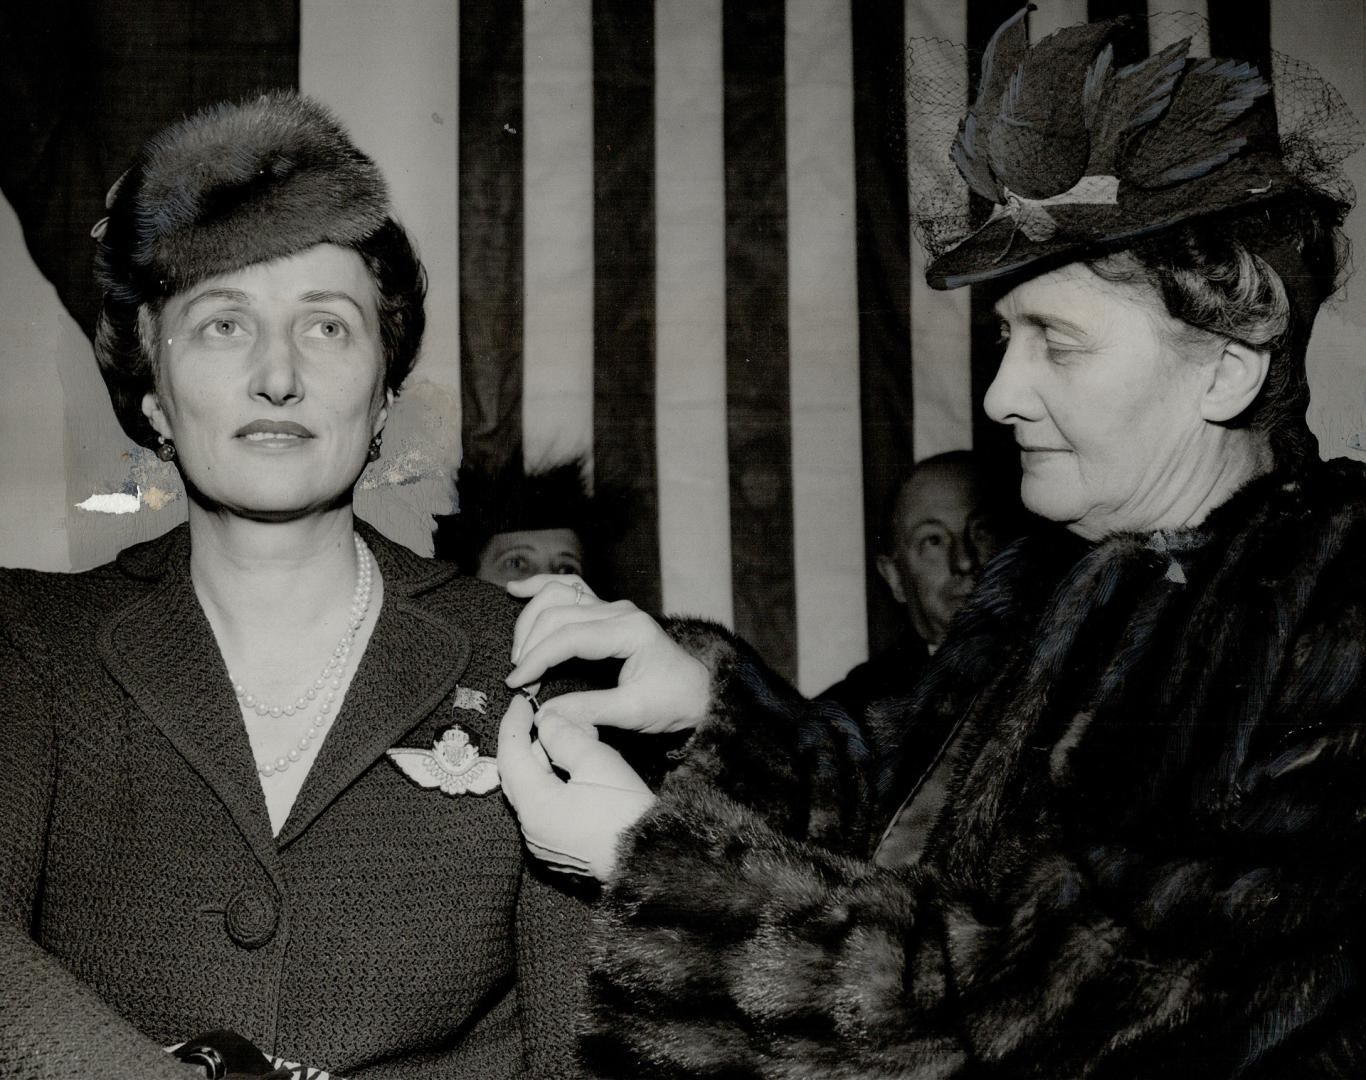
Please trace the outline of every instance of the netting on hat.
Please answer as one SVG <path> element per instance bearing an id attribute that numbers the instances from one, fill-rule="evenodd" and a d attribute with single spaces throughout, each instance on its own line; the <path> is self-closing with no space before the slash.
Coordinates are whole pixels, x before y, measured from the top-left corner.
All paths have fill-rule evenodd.
<path id="1" fill-rule="evenodd" d="M 1342 206 L 1344 215 L 1355 204 L 1357 194 L 1342 168 L 1342 163 L 1366 142 L 1366 133 L 1342 95 L 1309 64 L 1272 51 L 1272 79 L 1282 151 L 1287 169 L 1309 188 L 1331 197 Z"/>
<path id="2" fill-rule="evenodd" d="M 1054 55 L 1028 54 L 1033 65 L 1028 79 L 1010 77 L 1026 53 L 1003 37 L 993 81 L 1010 101 L 1007 122 L 997 122 L 998 105 L 982 103 L 980 125 L 969 115 L 969 71 L 977 66 L 964 45 L 935 38 L 914 38 L 908 44 L 906 98 L 911 227 L 932 261 L 956 246 L 1005 206 L 1025 232 L 1052 224 L 1037 206 L 1046 197 L 1060 198 L 1079 181 L 1095 186 L 1094 175 L 1116 171 L 1116 155 L 1127 178 L 1151 186 L 1173 185 L 1218 168 L 1238 154 L 1243 144 L 1232 127 L 1220 130 L 1221 117 L 1240 118 L 1264 89 L 1260 73 L 1247 64 L 1205 62 L 1184 73 L 1180 96 L 1163 98 L 1184 62 L 1183 38 L 1208 41 L 1208 19 L 1191 13 L 1161 13 L 1142 21 L 1153 41 L 1179 43 L 1154 53 L 1142 78 L 1129 80 L 1128 101 L 1105 100 L 1095 89 L 1108 73 L 1097 61 L 1102 31 L 1098 25 L 1067 28 L 1048 39 Z M 1272 50 L 1270 76 L 1282 165 L 1298 183 L 1339 203 L 1344 215 L 1356 200 L 1341 163 L 1366 141 L 1366 132 L 1342 96 L 1311 65 Z M 988 159 L 1013 181 L 1006 184 Z M 1161 138 L 1143 139 L 1161 126 Z"/>
<path id="3" fill-rule="evenodd" d="M 937 38 L 914 38 L 909 41 L 906 67 L 907 147 L 910 222 L 916 236 L 932 260 L 964 239 L 973 229 L 968 185 L 949 155 L 961 118 L 968 108 L 969 54 L 965 45 Z"/>

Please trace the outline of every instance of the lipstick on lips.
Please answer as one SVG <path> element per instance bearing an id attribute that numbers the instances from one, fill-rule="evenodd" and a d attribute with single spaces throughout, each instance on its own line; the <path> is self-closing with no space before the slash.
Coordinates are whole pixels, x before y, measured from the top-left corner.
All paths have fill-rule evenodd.
<path id="1" fill-rule="evenodd" d="M 234 436 L 252 444 L 277 447 L 297 445 L 314 437 L 310 430 L 296 422 L 276 420 L 256 419 L 238 429 Z"/>

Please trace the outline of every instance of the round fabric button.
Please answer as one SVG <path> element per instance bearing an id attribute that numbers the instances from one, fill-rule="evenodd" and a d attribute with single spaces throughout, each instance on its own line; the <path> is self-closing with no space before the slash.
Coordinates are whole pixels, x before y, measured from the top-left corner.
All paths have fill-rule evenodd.
<path id="1" fill-rule="evenodd" d="M 253 949 L 263 946 L 273 938 L 278 923 L 279 905 L 274 891 L 268 888 L 244 885 L 228 902 L 225 913 L 226 930 L 233 941 L 244 948 Z"/>

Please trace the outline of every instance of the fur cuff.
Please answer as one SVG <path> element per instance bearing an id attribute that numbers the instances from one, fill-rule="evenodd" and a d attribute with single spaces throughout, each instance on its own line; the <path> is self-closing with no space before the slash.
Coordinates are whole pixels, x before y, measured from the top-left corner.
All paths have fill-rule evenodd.
<path id="1" fill-rule="evenodd" d="M 712 671 L 713 687 L 710 711 L 679 755 L 682 763 L 664 780 L 664 793 L 695 787 L 716 788 L 764 818 L 771 827 L 788 836 L 858 851 L 866 845 L 871 795 L 871 758 L 859 727 L 835 703 L 805 699 L 762 661 L 746 643 L 718 625 L 693 618 L 666 621 L 665 631 Z"/>

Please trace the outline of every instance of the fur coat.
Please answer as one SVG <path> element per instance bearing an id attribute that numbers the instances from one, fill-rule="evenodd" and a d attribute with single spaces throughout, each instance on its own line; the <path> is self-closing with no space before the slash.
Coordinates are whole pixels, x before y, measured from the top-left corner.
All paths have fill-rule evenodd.
<path id="1" fill-rule="evenodd" d="M 599 1076 L 1304 1078 L 1366 1076 L 1366 469 L 1342 461 L 1252 482 L 1194 530 L 1115 536 L 1093 545 L 1064 533 L 1022 540 L 993 562 L 914 695 L 851 718 L 829 703 L 804 701 L 743 646 L 715 628 L 680 622 L 672 632 L 714 670 L 715 702 L 653 810 L 625 836 L 618 873 L 598 914 L 586 1059 Z M 888 869 L 870 862 L 881 832 L 951 739 L 955 749 L 948 802 L 919 865 Z"/>

